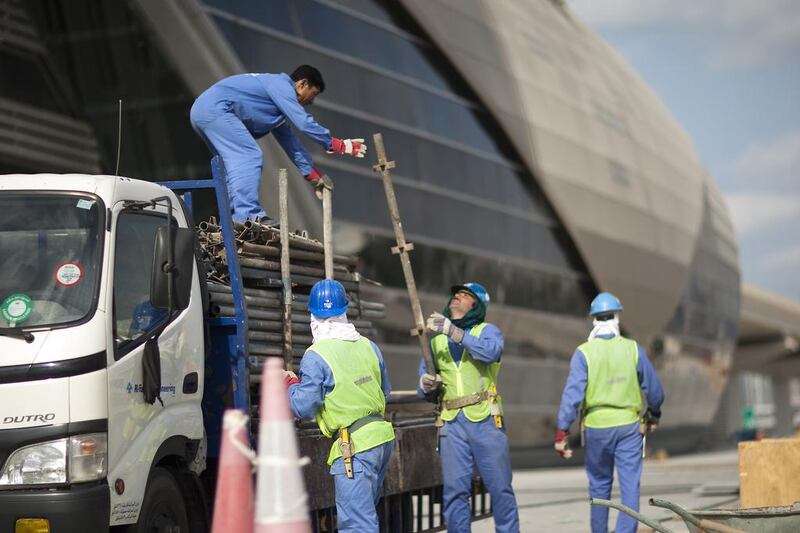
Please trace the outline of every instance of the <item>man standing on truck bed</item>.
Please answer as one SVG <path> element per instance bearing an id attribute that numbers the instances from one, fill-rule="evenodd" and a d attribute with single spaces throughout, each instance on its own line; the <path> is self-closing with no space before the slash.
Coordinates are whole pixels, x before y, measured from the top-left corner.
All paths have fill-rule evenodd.
<path id="1" fill-rule="evenodd" d="M 291 74 L 252 73 L 231 76 L 223 79 L 211 86 L 196 99 L 191 109 L 190 117 L 192 126 L 214 155 L 219 155 L 224 163 L 234 222 L 242 222 L 247 219 L 266 218 L 267 214 L 259 203 L 259 187 L 264 155 L 255 140 L 271 133 L 307 180 L 319 188 L 323 176 L 312 165 L 311 157 L 292 131 L 290 124 L 331 153 L 347 154 L 359 158 L 365 157 L 366 147 L 363 139 L 340 139 L 331 137 L 329 130 L 319 125 L 305 109 L 326 88 L 321 73 L 311 65 L 301 65 Z"/>
<path id="2" fill-rule="evenodd" d="M 290 372 L 286 373 L 291 409 L 298 418 L 316 418 L 320 430 L 327 437 L 338 436 L 331 449 L 328 460 L 335 484 L 339 532 L 378 533 L 379 524 L 376 510 L 386 469 L 395 443 L 392 424 L 384 420 L 385 404 L 390 392 L 390 384 L 381 352 L 375 343 L 360 335 L 345 316 L 349 302 L 342 284 L 333 280 L 321 280 L 313 286 L 308 303 L 311 319 L 313 342 L 302 357 L 299 379 Z"/>
<path id="3" fill-rule="evenodd" d="M 440 453 L 444 485 L 443 500 L 444 519 L 449 533 L 467 533 L 471 532 L 471 517 L 470 501 L 474 464 L 491 496 L 495 526 L 498 533 L 519 533 L 519 519 L 513 486 L 508 442 L 502 416 L 502 403 L 497 391 L 497 382 L 505 339 L 498 327 L 484 321 L 490 298 L 485 288 L 475 282 L 451 287 L 451 297 L 442 314 L 432 313 L 427 322 L 428 330 L 438 334 L 431 339 L 431 346 L 438 375 L 427 374 L 424 361 L 420 365 L 418 394 L 430 400 L 440 400 L 443 425 L 440 431 Z"/>

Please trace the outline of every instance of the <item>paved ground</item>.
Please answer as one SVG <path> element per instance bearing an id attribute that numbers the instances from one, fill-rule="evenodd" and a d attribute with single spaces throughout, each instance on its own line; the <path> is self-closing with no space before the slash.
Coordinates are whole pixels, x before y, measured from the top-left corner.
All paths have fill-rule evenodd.
<path id="1" fill-rule="evenodd" d="M 649 459 L 645 461 L 642 485 L 640 512 L 650 517 L 663 520 L 665 526 L 677 532 L 688 532 L 683 522 L 674 519 L 675 515 L 670 511 L 650 506 L 647 500 L 652 497 L 668 500 L 685 508 L 735 507 L 738 503 L 738 453 L 734 451 L 684 456 L 660 460 Z M 521 531 L 526 533 L 533 532 L 589 533 L 589 510 L 587 480 L 582 465 L 578 467 L 540 470 L 514 471 L 514 486 L 520 510 Z M 490 518 L 473 524 L 473 533 L 490 533 L 494 531 L 494 523 Z M 617 512 L 612 509 L 610 513 L 610 530 L 613 531 Z M 619 494 L 615 483 L 612 500 L 619 502 Z M 640 533 L 652 530 L 642 524 L 639 528 Z"/>

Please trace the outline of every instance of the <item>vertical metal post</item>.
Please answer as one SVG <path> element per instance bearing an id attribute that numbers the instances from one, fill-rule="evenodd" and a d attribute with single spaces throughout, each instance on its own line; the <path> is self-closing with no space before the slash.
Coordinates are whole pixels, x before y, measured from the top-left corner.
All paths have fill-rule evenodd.
<path id="1" fill-rule="evenodd" d="M 323 237 L 324 259 L 324 270 L 326 279 L 333 279 L 333 261 L 332 238 L 332 190 L 327 186 L 322 186 L 322 193 L 323 219 Z"/>
<path id="2" fill-rule="evenodd" d="M 193 196 L 191 192 L 187 191 L 182 195 L 184 204 L 189 214 L 192 218 L 194 217 L 193 208 Z"/>
<path id="3" fill-rule="evenodd" d="M 414 249 L 413 243 L 406 242 L 392 180 L 389 170 L 396 167 L 395 162 L 387 160 L 382 134 L 376 133 L 373 137 L 378 163 L 372 168 L 381 175 L 393 226 L 398 246 L 392 248 L 392 253 L 400 256 L 401 263 L 416 325 L 416 328 L 411 330 L 411 334 L 419 337 L 427 373 L 433 375 L 437 372 L 433 360 L 429 341 L 410 260 L 409 251 Z"/>
<path id="4" fill-rule="evenodd" d="M 293 299 L 291 284 L 288 209 L 288 189 L 287 170 L 282 168 L 279 172 L 279 205 L 281 252 L 281 271 L 283 311 L 282 315 L 283 327 L 283 355 L 285 366 L 288 371 L 293 371 L 292 330 L 292 303 Z"/>
<path id="5" fill-rule="evenodd" d="M 225 170 L 221 158 L 215 156 L 211 161 L 213 181 L 219 212 L 220 222 L 226 252 L 226 256 L 232 291 L 234 299 L 236 335 L 235 348 L 235 353 L 231 354 L 233 365 L 232 377 L 234 382 L 231 387 L 234 404 L 230 407 L 248 412 L 250 407 L 249 394 L 248 336 L 247 313 L 244 297 L 243 285 L 236 245 L 234 228 L 225 177 Z"/>

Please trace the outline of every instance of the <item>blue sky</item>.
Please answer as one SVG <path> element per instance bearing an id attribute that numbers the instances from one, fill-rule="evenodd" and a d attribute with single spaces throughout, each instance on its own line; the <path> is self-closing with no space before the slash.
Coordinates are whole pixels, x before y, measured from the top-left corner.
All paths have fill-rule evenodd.
<path id="1" fill-rule="evenodd" d="M 726 197 L 737 233 L 744 280 L 800 301 L 800 1 L 787 0 L 567 0 L 572 11 L 622 55 L 661 98 L 690 135 L 700 156 Z"/>

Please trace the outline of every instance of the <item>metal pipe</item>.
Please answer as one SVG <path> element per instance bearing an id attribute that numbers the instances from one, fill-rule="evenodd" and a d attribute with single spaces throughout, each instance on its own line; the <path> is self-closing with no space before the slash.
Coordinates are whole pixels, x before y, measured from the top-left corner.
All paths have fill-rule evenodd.
<path id="1" fill-rule="evenodd" d="M 279 290 L 273 289 L 267 289 L 243 288 L 243 294 L 247 296 L 251 296 L 280 299 L 280 294 Z M 217 283 L 209 283 L 207 285 L 209 292 L 224 293 L 232 293 L 232 290 L 230 286 Z"/>
<path id="2" fill-rule="evenodd" d="M 650 498 L 649 505 L 668 509 L 679 515 L 684 521 L 692 524 L 702 530 L 707 530 L 716 531 L 720 533 L 747 533 L 745 531 L 722 524 L 717 523 L 706 519 L 700 519 L 676 504 L 665 500 Z"/>
<path id="3" fill-rule="evenodd" d="M 281 310 L 283 306 L 280 300 L 261 298 L 255 298 L 255 301 L 246 300 L 248 309 L 276 309 Z M 230 306 L 232 298 L 228 295 L 219 294 L 215 293 L 210 296 L 209 301 L 211 305 Z M 307 312 L 307 308 L 306 303 L 296 301 L 291 304 L 293 311 Z M 348 310 L 348 316 L 359 316 L 358 310 L 354 308 Z"/>
<path id="4" fill-rule="evenodd" d="M 373 302 L 361 300 L 357 304 L 357 306 L 365 310 L 385 311 L 385 304 L 381 302 Z"/>
<path id="5" fill-rule="evenodd" d="M 250 330 L 248 334 L 248 339 L 251 341 L 278 342 L 283 342 L 283 333 L 276 333 L 266 332 L 262 331 Z"/>
<path id="6" fill-rule="evenodd" d="M 309 251 L 324 253 L 324 249 L 322 243 L 308 238 L 302 237 L 298 235 L 290 234 L 289 237 L 289 241 L 290 247 L 298 248 Z M 279 237 L 279 230 L 269 226 L 250 221 L 246 221 L 246 227 L 250 230 L 260 234 L 269 234 L 273 236 Z"/>
<path id="7" fill-rule="evenodd" d="M 255 330 L 261 331 L 282 332 L 282 322 L 279 318 L 275 320 L 248 320 L 248 326 Z M 310 333 L 311 331 L 309 323 L 301 323 L 293 322 L 293 331 L 297 332 Z"/>
<path id="8" fill-rule="evenodd" d="M 282 357 L 283 353 L 283 347 L 257 343 L 250 343 L 249 352 L 252 355 L 261 355 Z M 293 355 L 301 357 L 305 352 L 305 348 L 295 348 L 291 350 Z M 260 370 L 263 365 L 257 365 L 255 368 Z M 252 364 L 250 368 L 254 368 Z M 251 356 L 251 363 L 253 358 Z"/>
<path id="9" fill-rule="evenodd" d="M 279 272 L 281 271 L 281 265 L 279 262 L 240 256 L 239 261 L 242 266 Z M 324 270 L 308 266 L 304 266 L 290 263 L 289 268 L 291 273 L 304 275 L 321 277 L 325 275 Z M 343 268 L 337 268 L 335 271 L 335 278 L 353 281 L 353 275 L 348 272 Z"/>
<path id="10" fill-rule="evenodd" d="M 411 265 L 409 253 L 414 248 L 412 243 L 406 242 L 392 180 L 389 170 L 396 166 L 394 161 L 388 161 L 381 133 L 375 133 L 373 137 L 378 163 L 372 168 L 381 175 L 389 209 L 392 223 L 398 246 L 392 248 L 392 253 L 400 256 L 401 263 L 416 325 L 416 330 L 412 330 L 412 335 L 418 335 L 425 363 L 427 374 L 435 375 L 437 371 L 432 356 L 423 314 Z"/>
<path id="11" fill-rule="evenodd" d="M 273 287 L 277 288 L 281 286 L 280 276 L 279 272 L 260 268 L 250 267 L 243 267 L 242 275 L 246 278 L 263 281 Z M 353 291 L 358 291 L 358 283 L 355 279 L 356 275 L 348 276 L 344 276 L 338 272 L 334 272 L 334 278 L 342 283 L 346 290 Z M 295 285 L 312 286 L 318 281 L 324 278 L 298 274 L 292 276 L 292 281 Z M 347 277 L 353 277 L 352 281 L 347 279 Z"/>
<path id="12" fill-rule="evenodd" d="M 268 307 L 266 308 L 278 307 L 281 305 L 281 301 L 276 298 L 269 298 L 245 295 L 244 298 L 248 307 Z M 235 302 L 231 293 L 212 293 L 209 296 L 209 302 L 224 305 L 231 305 Z"/>
<path id="13" fill-rule="evenodd" d="M 280 168 L 279 173 L 279 198 L 280 220 L 280 265 L 282 285 L 282 294 L 283 310 L 282 314 L 283 330 L 283 356 L 287 371 L 293 371 L 292 356 L 292 290 L 291 279 L 288 219 L 288 195 L 287 172 L 285 168 Z"/>
<path id="14" fill-rule="evenodd" d="M 274 343 L 282 346 L 284 342 L 284 338 L 282 332 L 268 332 L 256 330 L 250 330 L 248 338 L 252 341 L 259 341 L 263 343 Z M 305 348 L 311 345 L 314 342 L 312 336 L 304 335 L 293 335 L 293 343 L 291 346 L 294 348 Z"/>
<path id="15" fill-rule="evenodd" d="M 324 259 L 324 274 L 326 279 L 333 279 L 333 262 L 332 239 L 332 191 L 327 185 L 323 185 L 322 190 L 323 222 L 323 237 Z"/>
<path id="16" fill-rule="evenodd" d="M 293 270 L 295 267 L 320 270 L 318 271 L 323 271 L 324 265 L 322 261 L 317 262 L 307 261 L 296 261 L 295 251 L 291 251 L 291 256 L 290 265 Z M 241 258 L 259 261 L 265 261 L 271 264 L 279 264 L 280 260 L 280 254 L 274 258 L 265 256 L 255 252 L 240 251 L 239 254 L 240 260 Z M 334 272 L 350 273 L 349 268 L 344 265 L 334 262 L 333 265 Z"/>
<path id="17" fill-rule="evenodd" d="M 280 257 L 281 253 L 281 248 L 274 246 L 245 241 L 241 241 L 239 244 L 239 252 L 252 253 L 268 257 Z M 323 263 L 324 261 L 324 253 L 314 252 L 300 249 L 296 249 L 291 252 L 291 257 L 298 260 Z M 354 256 L 346 256 L 333 254 L 334 264 L 339 264 L 345 266 L 357 266 L 359 259 Z"/>
<path id="18" fill-rule="evenodd" d="M 219 226 L 210 222 L 206 221 L 201 221 L 198 225 L 198 227 L 201 231 L 206 232 L 217 233 L 221 231 Z"/>
<path id="19" fill-rule="evenodd" d="M 248 317 L 263 320 L 281 320 L 283 314 L 279 311 L 272 311 L 250 307 L 248 307 Z M 234 307 L 216 304 L 212 304 L 209 310 L 212 316 L 233 316 Z"/>
<path id="20" fill-rule="evenodd" d="M 598 505 L 612 508 L 625 513 L 654 530 L 660 533 L 675 533 L 673 530 L 666 528 L 659 523 L 643 515 L 624 505 L 607 500 L 596 498 L 590 498 L 590 505 Z"/>

